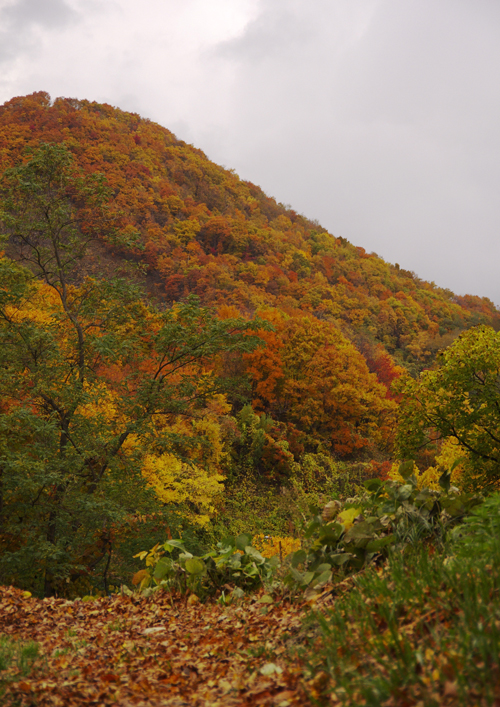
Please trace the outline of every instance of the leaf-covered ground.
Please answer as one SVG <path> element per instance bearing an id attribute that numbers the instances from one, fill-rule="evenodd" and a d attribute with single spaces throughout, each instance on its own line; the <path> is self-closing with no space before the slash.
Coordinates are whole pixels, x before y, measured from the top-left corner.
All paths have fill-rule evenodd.
<path id="1" fill-rule="evenodd" d="M 302 624 L 304 605 L 286 603 L 265 604 L 257 596 L 234 606 L 207 605 L 172 602 L 167 594 L 157 594 L 154 599 L 118 595 L 93 601 L 31 598 L 18 589 L 2 587 L 0 591 L 0 633 L 14 640 L 35 641 L 39 646 L 39 654 L 28 676 L 16 675 L 17 668 L 11 668 L 2 704 L 54 706 L 79 705 L 190 706 L 275 705 L 280 707 L 309 704 L 300 664 L 289 655 Z"/>

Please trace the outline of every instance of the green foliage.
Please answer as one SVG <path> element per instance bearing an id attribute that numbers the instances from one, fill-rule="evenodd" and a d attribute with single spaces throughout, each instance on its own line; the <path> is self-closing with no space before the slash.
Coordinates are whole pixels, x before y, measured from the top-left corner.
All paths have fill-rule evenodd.
<path id="1" fill-rule="evenodd" d="M 424 445 L 435 444 L 436 437 L 455 440 L 462 448 L 464 455 L 462 461 L 465 467 L 464 484 L 472 489 L 494 487 L 500 480 L 500 334 L 488 326 L 478 326 L 460 335 L 451 346 L 439 354 L 437 367 L 433 370 L 424 371 L 416 380 L 407 379 L 397 387 L 402 396 L 397 443 L 401 458 L 413 458 Z"/>
<path id="2" fill-rule="evenodd" d="M 105 182 L 104 175 L 97 173 L 86 175 L 76 166 L 71 154 L 64 145 L 44 143 L 36 150 L 29 150 L 30 159 L 16 167 L 5 171 L 0 180 L 0 194 L 2 201 L 0 216 L 3 238 L 9 237 L 18 246 L 20 256 L 38 276 L 43 276 L 47 283 L 62 289 L 69 273 L 73 272 L 85 254 L 90 242 L 104 232 L 112 233 L 115 223 L 109 212 L 108 206 L 110 191 Z"/>
<path id="3" fill-rule="evenodd" d="M 165 542 L 163 546 L 157 545 L 148 552 L 144 551 L 135 556 L 146 562 L 146 568 L 134 574 L 133 582 L 141 590 L 146 592 L 151 588 L 173 589 L 183 593 L 190 592 L 202 598 L 229 588 L 233 589 L 233 596 L 238 596 L 239 591 L 255 590 L 271 580 L 279 562 L 278 558 L 265 559 L 256 548 L 251 545 L 251 535 L 242 534 L 236 537 L 229 536 L 217 544 L 217 548 L 199 556 L 188 552 L 183 541 L 176 539 Z"/>
<path id="4" fill-rule="evenodd" d="M 375 559 L 388 556 L 390 549 L 402 549 L 423 539 L 443 540 L 446 530 L 463 518 L 479 501 L 479 497 L 468 494 L 450 493 L 449 486 L 441 492 L 417 488 L 417 481 L 412 474 L 413 463 L 401 465 L 399 470 L 404 479 L 404 483 L 390 480 L 383 482 L 375 478 L 365 482 L 366 494 L 347 500 L 343 506 L 337 500 L 327 504 L 321 514 L 318 508 L 311 507 L 312 518 L 305 530 L 305 547 L 292 554 L 290 571 L 284 579 L 287 584 L 313 593 L 332 580 L 334 573 L 340 570 L 342 574 L 358 571 L 367 564 Z"/>
<path id="5" fill-rule="evenodd" d="M 448 702 L 465 707 L 474 704 L 495 705 L 500 669 L 497 652 L 500 636 L 500 546 L 498 539 L 500 498 L 497 494 L 483 502 L 452 533 L 455 538 L 450 547 L 451 558 L 444 553 L 430 553 L 425 545 L 417 544 L 410 553 L 391 553 L 387 566 L 382 569 L 369 568 L 353 578 L 351 591 L 337 598 L 331 609 L 310 615 L 309 629 L 314 637 L 302 656 L 309 661 L 311 691 L 317 705 L 340 705 L 365 704 L 369 707 L 378 707 L 382 704 L 423 704 L 435 707 Z"/>
<path id="6" fill-rule="evenodd" d="M 256 414 L 250 404 L 245 404 L 236 416 L 235 421 L 236 425 L 230 447 L 230 452 L 227 464 L 227 475 L 229 479 L 240 479 L 244 476 L 249 476 L 267 482 L 273 483 L 286 482 L 292 475 L 296 466 L 293 455 L 289 449 L 289 443 L 283 438 L 283 431 L 278 423 L 265 413 Z"/>
<path id="7" fill-rule="evenodd" d="M 231 479 L 226 485 L 224 496 L 218 514 L 213 522 L 213 532 L 217 541 L 228 534 L 237 535 L 247 532 L 258 534 L 282 535 L 290 532 L 290 525 L 296 522 L 299 511 L 297 495 L 290 489 L 286 487 L 281 489 L 273 484 L 266 484 L 249 474 L 241 474 L 240 478 Z"/>
<path id="8" fill-rule="evenodd" d="M 321 453 L 314 454 L 309 453 L 304 455 L 292 466 L 293 476 L 280 485 L 269 482 L 260 476 L 253 467 L 249 465 L 242 468 L 234 467 L 225 484 L 225 491 L 211 529 L 212 539 L 206 539 L 209 545 L 229 534 L 236 535 L 250 531 L 253 535 L 286 536 L 299 537 L 309 522 L 311 505 L 322 506 L 332 498 L 344 499 L 354 496 L 367 478 L 374 472 L 369 464 L 334 461 L 331 456 Z"/>
<path id="9" fill-rule="evenodd" d="M 481 557 L 488 558 L 500 554 L 500 493 L 495 493 L 484 500 L 482 504 L 474 508 L 464 521 L 451 531 L 451 548 L 453 556 L 460 562 L 466 561 L 478 553 Z"/>

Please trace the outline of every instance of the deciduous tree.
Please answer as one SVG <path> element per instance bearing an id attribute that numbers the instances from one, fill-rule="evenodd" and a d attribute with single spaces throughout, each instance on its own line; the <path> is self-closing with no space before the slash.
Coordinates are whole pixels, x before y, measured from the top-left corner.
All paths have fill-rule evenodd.
<path id="1" fill-rule="evenodd" d="M 101 177 L 87 177 L 79 173 L 64 145 L 44 145 L 30 160 L 3 175 L 1 220 L 3 234 L 18 244 L 18 256 L 30 269 L 5 257 L 0 260 L 0 568 L 2 581 L 15 582 L 50 595 L 87 570 L 88 550 L 103 533 L 108 539 L 103 551 L 109 553 L 113 523 L 148 500 L 141 468 L 145 454 L 179 454 L 187 437 L 172 427 L 179 416 L 201 416 L 209 399 L 229 386 L 210 369 L 213 359 L 219 352 L 250 351 L 257 342 L 251 331 L 264 325 L 230 319 L 220 322 L 212 311 L 199 307 L 196 298 L 161 312 L 146 304 L 134 287 L 120 280 L 101 281 L 79 277 L 78 268 L 86 251 L 87 239 L 108 226 L 106 189 Z M 189 476 L 189 458 L 181 468 L 183 477 Z"/>
<path id="2" fill-rule="evenodd" d="M 488 326 L 478 326 L 460 335 L 451 346 L 440 354 L 435 369 L 422 372 L 417 380 L 408 378 L 398 386 L 402 397 L 399 428 L 397 437 L 400 456 L 413 459 L 423 446 L 435 444 L 436 439 L 454 440 L 463 450 L 463 480 L 471 486 L 496 487 L 500 480 L 500 334 Z"/>

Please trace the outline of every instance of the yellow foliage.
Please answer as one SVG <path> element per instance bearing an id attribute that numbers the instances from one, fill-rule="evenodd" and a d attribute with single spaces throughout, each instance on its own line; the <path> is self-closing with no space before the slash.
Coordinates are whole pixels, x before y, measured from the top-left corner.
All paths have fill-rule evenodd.
<path id="1" fill-rule="evenodd" d="M 451 483 L 461 489 L 464 467 L 463 463 L 458 463 L 460 459 L 466 460 L 466 453 L 453 438 L 448 438 L 443 441 L 440 453 L 436 457 L 436 466 L 427 468 L 422 474 L 422 480 L 424 485 L 431 488 L 440 489 L 438 481 L 442 473 L 446 470 L 450 470 L 455 462 L 457 462 L 455 467 L 451 473 Z"/>
<path id="2" fill-rule="evenodd" d="M 50 322 L 52 318 L 52 314 L 54 310 L 61 310 L 59 294 L 53 289 L 44 284 L 34 281 L 34 293 L 30 300 L 24 300 L 22 308 L 7 304 L 5 310 L 7 315 L 15 321 L 30 320 L 37 324 L 46 324 Z"/>
<path id="3" fill-rule="evenodd" d="M 115 419 L 117 415 L 117 395 L 111 390 L 101 381 L 91 385 L 86 381 L 84 385 L 84 389 L 89 395 L 89 397 L 94 397 L 94 400 L 88 402 L 80 406 L 79 411 L 83 416 L 89 419 L 93 419 L 103 417 L 108 421 Z"/>
<path id="4" fill-rule="evenodd" d="M 301 548 L 301 540 L 289 536 L 285 537 L 258 535 L 253 538 L 253 544 L 255 548 L 259 550 L 264 557 L 269 558 L 279 554 L 283 558 Z"/>
<path id="5" fill-rule="evenodd" d="M 224 445 L 221 432 L 221 428 L 216 419 L 210 416 L 207 416 L 201 419 L 193 421 L 192 426 L 192 435 L 201 437 L 205 443 L 193 449 L 192 457 L 200 463 L 209 468 L 213 469 L 218 468 L 225 454 Z"/>
<path id="6" fill-rule="evenodd" d="M 463 458 L 465 462 L 466 453 L 453 438 L 448 438 L 443 441 L 440 453 L 435 457 L 436 466 L 432 466 L 421 472 L 414 463 L 413 472 L 417 480 L 417 486 L 419 489 L 425 487 L 440 491 L 439 479 L 444 471 L 451 469 L 454 463 Z M 461 489 L 461 479 L 463 472 L 463 464 L 457 463 L 451 474 L 451 483 Z M 398 471 L 399 467 L 399 462 L 393 464 L 389 473 L 389 478 L 399 481 L 404 481 Z"/>
<path id="7" fill-rule="evenodd" d="M 222 428 L 219 422 L 220 417 L 227 414 L 231 408 L 224 395 L 217 394 L 208 401 L 202 416 L 194 419 L 179 418 L 168 427 L 168 431 L 196 439 L 199 443 L 185 446 L 184 457 L 189 461 L 183 461 L 171 452 L 157 455 L 151 453 L 144 456 L 142 467 L 142 474 L 162 502 L 175 505 L 189 504 L 190 509 L 184 509 L 192 521 L 201 526 L 206 526 L 215 512 L 214 501 L 222 493 L 224 477 L 220 469 L 222 461 L 227 453 L 225 449 Z"/>
<path id="8" fill-rule="evenodd" d="M 339 514 L 337 518 L 338 522 L 342 524 L 346 531 L 350 529 L 354 523 L 354 519 L 361 513 L 361 508 L 350 508 L 343 511 Z"/>
<path id="9" fill-rule="evenodd" d="M 141 472 L 162 502 L 170 504 L 179 504 L 190 503 L 196 507 L 196 512 L 189 512 L 192 521 L 201 526 L 207 525 L 214 510 L 213 501 L 223 490 L 222 482 L 224 477 L 218 473 L 211 473 L 199 466 L 182 461 L 172 454 L 167 453 L 158 456 L 151 454 L 145 455 Z"/>
<path id="10" fill-rule="evenodd" d="M 210 473 L 219 473 L 221 464 L 227 453 L 225 449 L 222 429 L 218 419 L 231 410 L 231 406 L 227 403 L 225 395 L 218 394 L 208 401 L 203 416 L 194 419 L 178 418 L 173 425 L 169 428 L 172 432 L 200 439 L 200 443 L 185 450 L 185 454 L 191 461 L 208 469 Z"/>

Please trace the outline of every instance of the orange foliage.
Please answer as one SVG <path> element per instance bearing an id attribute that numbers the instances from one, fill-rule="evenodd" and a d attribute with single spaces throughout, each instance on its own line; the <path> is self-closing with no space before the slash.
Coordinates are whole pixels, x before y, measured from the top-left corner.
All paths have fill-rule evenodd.
<path id="1" fill-rule="evenodd" d="M 269 412 L 278 419 L 292 423 L 312 438 L 324 440 L 338 455 L 345 456 L 372 444 L 374 440 L 381 441 L 386 433 L 384 419 L 394 410 L 394 402 L 387 400 L 387 390 L 369 370 L 362 356 L 334 325 L 308 317 L 296 317 L 285 319 L 277 313 L 272 316 L 268 313 L 266 317 L 276 326 L 276 332 L 264 332 L 261 336 L 268 346 L 246 355 L 247 371 L 252 378 L 255 396 L 255 405 Z"/>

